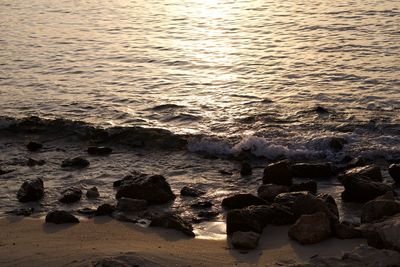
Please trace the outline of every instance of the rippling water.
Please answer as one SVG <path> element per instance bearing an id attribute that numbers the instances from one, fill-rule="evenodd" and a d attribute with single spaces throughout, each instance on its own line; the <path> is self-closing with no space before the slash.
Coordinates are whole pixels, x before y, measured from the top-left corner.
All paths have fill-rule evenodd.
<path id="1" fill-rule="evenodd" d="M 309 1 L 213 0 L 79 1 L 50 1 L 46 0 L 18 1 L 3 0 L 0 4 L 0 110 L 3 115 L 14 117 L 37 115 L 48 118 L 59 117 L 86 121 L 104 126 L 118 125 L 127 126 L 136 125 L 166 128 L 179 133 L 196 133 L 221 136 L 256 135 L 278 144 L 303 146 L 318 136 L 345 134 L 347 139 L 358 144 L 354 150 L 374 147 L 374 151 L 399 152 L 400 90 L 400 4 L 399 0 L 365 1 L 340 0 L 336 1 L 314 0 Z M 312 111 L 315 106 L 322 106 L 330 110 L 330 114 L 319 114 Z"/>

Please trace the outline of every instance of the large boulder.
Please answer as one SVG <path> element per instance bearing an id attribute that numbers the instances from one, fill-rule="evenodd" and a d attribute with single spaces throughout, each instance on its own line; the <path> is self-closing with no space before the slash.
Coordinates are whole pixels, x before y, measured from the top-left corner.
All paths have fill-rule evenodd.
<path id="1" fill-rule="evenodd" d="M 388 171 L 390 175 L 397 184 L 400 184 L 400 164 L 391 164 L 389 167 Z"/>
<path id="2" fill-rule="evenodd" d="M 327 163 L 299 163 L 291 165 L 291 168 L 293 176 L 297 177 L 310 178 L 324 178 L 333 176 L 334 174 L 331 164 Z"/>
<path id="3" fill-rule="evenodd" d="M 353 177 L 356 176 L 366 177 L 373 181 L 380 182 L 384 181 L 383 180 L 382 174 L 379 166 L 375 165 L 368 165 L 366 166 L 358 167 L 350 169 L 351 170 L 346 171 L 345 176 Z"/>
<path id="4" fill-rule="evenodd" d="M 263 182 L 265 184 L 273 184 L 289 186 L 292 184 L 292 174 L 290 168 L 289 162 L 285 160 L 283 161 L 282 161 L 270 164 L 264 169 Z"/>
<path id="5" fill-rule="evenodd" d="M 116 208 L 121 211 L 130 212 L 135 212 L 139 211 L 144 210 L 147 208 L 148 204 L 146 200 L 140 199 L 134 199 L 122 197 L 118 199 L 117 207 Z"/>
<path id="6" fill-rule="evenodd" d="M 238 194 L 226 198 L 222 200 L 222 206 L 227 209 L 239 209 L 254 205 L 263 205 L 268 204 L 264 200 L 251 194 Z"/>
<path id="7" fill-rule="evenodd" d="M 289 192 L 289 187 L 283 185 L 271 184 L 264 184 L 259 187 L 257 192 L 258 196 L 259 197 L 267 201 L 273 201 L 276 196 L 282 193 Z"/>
<path id="8" fill-rule="evenodd" d="M 66 203 L 67 204 L 76 202 L 80 200 L 82 196 L 82 191 L 81 189 L 72 187 L 62 192 L 62 197 L 58 200 L 62 203 Z"/>
<path id="9" fill-rule="evenodd" d="M 308 215 L 303 215 L 297 220 L 295 224 L 291 226 L 288 233 L 289 237 L 296 240 L 302 244 L 312 244 L 317 243 L 327 238 L 331 235 L 331 228 L 329 219 L 327 215 L 322 212 L 312 214 Z"/>
<path id="10" fill-rule="evenodd" d="M 361 222 L 364 223 L 370 223 L 381 219 L 386 216 L 391 216 L 400 213 L 400 203 L 396 201 L 392 200 L 379 199 L 370 201 L 363 205 L 361 215 Z"/>
<path id="11" fill-rule="evenodd" d="M 177 230 L 191 237 L 195 236 L 192 225 L 179 216 L 175 214 L 169 213 L 165 213 L 157 215 L 156 215 L 151 218 L 151 221 L 150 226 L 154 226 L 173 229 Z"/>
<path id="12" fill-rule="evenodd" d="M 52 211 L 47 214 L 45 220 L 46 223 L 62 224 L 67 223 L 79 223 L 79 219 L 71 214 L 65 211 L 59 210 L 61 211 Z"/>
<path id="13" fill-rule="evenodd" d="M 42 179 L 38 178 L 35 178 L 37 179 L 25 181 L 21 186 L 17 193 L 17 197 L 20 202 L 24 202 L 37 201 L 41 199 L 43 197 L 44 193 L 44 184 Z"/>
<path id="14" fill-rule="evenodd" d="M 378 248 L 392 249 L 395 250 L 400 251 L 400 213 L 391 217 L 387 218 L 383 221 L 375 223 L 361 225 L 361 229 L 364 235 L 367 239 L 369 245 Z"/>
<path id="15" fill-rule="evenodd" d="M 240 231 L 246 232 L 251 231 L 258 233 L 261 233 L 264 227 L 269 224 L 278 225 L 283 225 L 292 224 L 296 219 L 291 211 L 287 208 L 283 206 L 276 204 L 270 205 L 252 206 L 242 209 L 235 209 L 228 212 L 226 216 L 226 220 L 227 234 L 231 234 L 235 232 Z"/>
<path id="16" fill-rule="evenodd" d="M 345 176 L 341 178 L 341 182 L 345 189 L 342 193 L 342 200 L 349 202 L 358 202 L 363 203 L 374 199 L 384 194 L 389 191 L 392 191 L 392 188 L 390 186 L 380 182 L 376 182 L 369 179 L 365 177 L 357 176 Z"/>
<path id="17" fill-rule="evenodd" d="M 171 201 L 175 199 L 175 196 L 172 191 L 170 186 L 164 177 L 160 175 L 151 175 L 135 173 L 134 175 L 128 176 L 124 178 L 121 184 L 118 189 L 116 196 L 117 199 L 123 197 L 135 199 L 141 199 L 146 200 L 150 204 L 163 204 Z"/>
<path id="18" fill-rule="evenodd" d="M 242 249 L 254 249 L 258 246 L 259 238 L 260 240 L 260 235 L 259 233 L 251 232 L 252 231 L 246 232 L 239 231 L 234 233 L 233 233 L 231 237 L 231 243 L 235 248 Z"/>

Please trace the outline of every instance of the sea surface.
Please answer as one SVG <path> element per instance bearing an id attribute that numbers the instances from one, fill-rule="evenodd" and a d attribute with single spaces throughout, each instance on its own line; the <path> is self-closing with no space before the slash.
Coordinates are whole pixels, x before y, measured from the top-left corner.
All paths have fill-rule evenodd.
<path id="1" fill-rule="evenodd" d="M 273 159 L 279 158 L 341 160 L 347 155 L 368 157 L 373 161 L 398 161 L 400 157 L 400 0 L 339 0 L 335 1 L 317 0 L 178 0 L 118 0 L 100 1 L 0 0 L 0 116 L 0 126 L 8 125 L 7 120 L 35 116 L 45 119 L 77 120 L 102 128 L 139 126 L 149 128 L 163 128 L 175 134 L 190 136 L 187 151 L 227 156 L 246 150 L 257 156 Z M 333 151 L 329 147 L 330 137 L 342 137 L 347 143 L 342 151 Z M 176 181 L 188 179 L 184 171 Z M 17 150 L 6 152 L 19 158 Z M 181 163 L 188 160 L 186 156 L 176 160 Z M 160 169 L 173 168 L 166 163 Z M 206 179 L 211 184 L 215 183 L 214 178 Z M 198 173 L 204 173 L 205 164 Z"/>

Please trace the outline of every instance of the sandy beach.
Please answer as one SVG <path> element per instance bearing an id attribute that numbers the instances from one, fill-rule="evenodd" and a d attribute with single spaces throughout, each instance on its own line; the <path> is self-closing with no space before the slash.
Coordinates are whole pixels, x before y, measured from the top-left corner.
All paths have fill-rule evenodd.
<path id="1" fill-rule="evenodd" d="M 226 240 L 217 240 L 191 239 L 176 231 L 157 228 L 148 229 L 129 223 L 122 223 L 106 217 L 97 218 L 84 221 L 76 225 L 60 225 L 46 224 L 40 219 L 23 219 L 15 217 L 0 220 L 0 226 L 2 230 L 0 234 L 0 266 L 92 266 L 99 259 L 109 257 L 124 256 L 127 261 L 134 259 L 145 262 L 144 266 L 270 266 L 284 266 L 290 263 L 307 261 L 311 257 L 316 255 L 325 256 L 338 256 L 359 244 L 366 243 L 362 239 L 340 240 L 332 238 L 315 245 L 303 246 L 287 238 L 287 227 L 276 227 L 270 226 L 265 228 L 257 250 L 245 252 L 230 248 Z"/>

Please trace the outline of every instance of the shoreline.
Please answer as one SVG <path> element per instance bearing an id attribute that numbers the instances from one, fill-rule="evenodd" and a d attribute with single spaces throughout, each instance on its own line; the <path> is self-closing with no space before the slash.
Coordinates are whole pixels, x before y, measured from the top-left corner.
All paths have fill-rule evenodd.
<path id="1" fill-rule="evenodd" d="M 173 230 L 157 228 L 148 229 L 131 223 L 120 222 L 107 217 L 100 217 L 83 221 L 75 225 L 68 224 L 60 225 L 49 224 L 40 219 L 14 217 L 0 218 L 0 226 L 3 230 L 0 234 L 0 266 L 90 266 L 99 259 L 103 259 L 112 256 L 122 256 L 129 260 L 139 259 L 150 266 L 188 266 L 277 266 L 281 264 L 300 263 L 308 260 L 315 255 L 340 257 L 343 252 L 351 250 L 358 245 L 365 244 L 367 240 L 359 239 L 341 240 L 334 238 L 330 238 L 318 244 L 305 246 L 290 240 L 287 234 L 288 226 L 267 226 L 264 230 L 258 248 L 250 251 L 244 251 L 232 249 L 226 240 L 211 240 L 196 238 L 189 238 L 179 232 Z"/>

